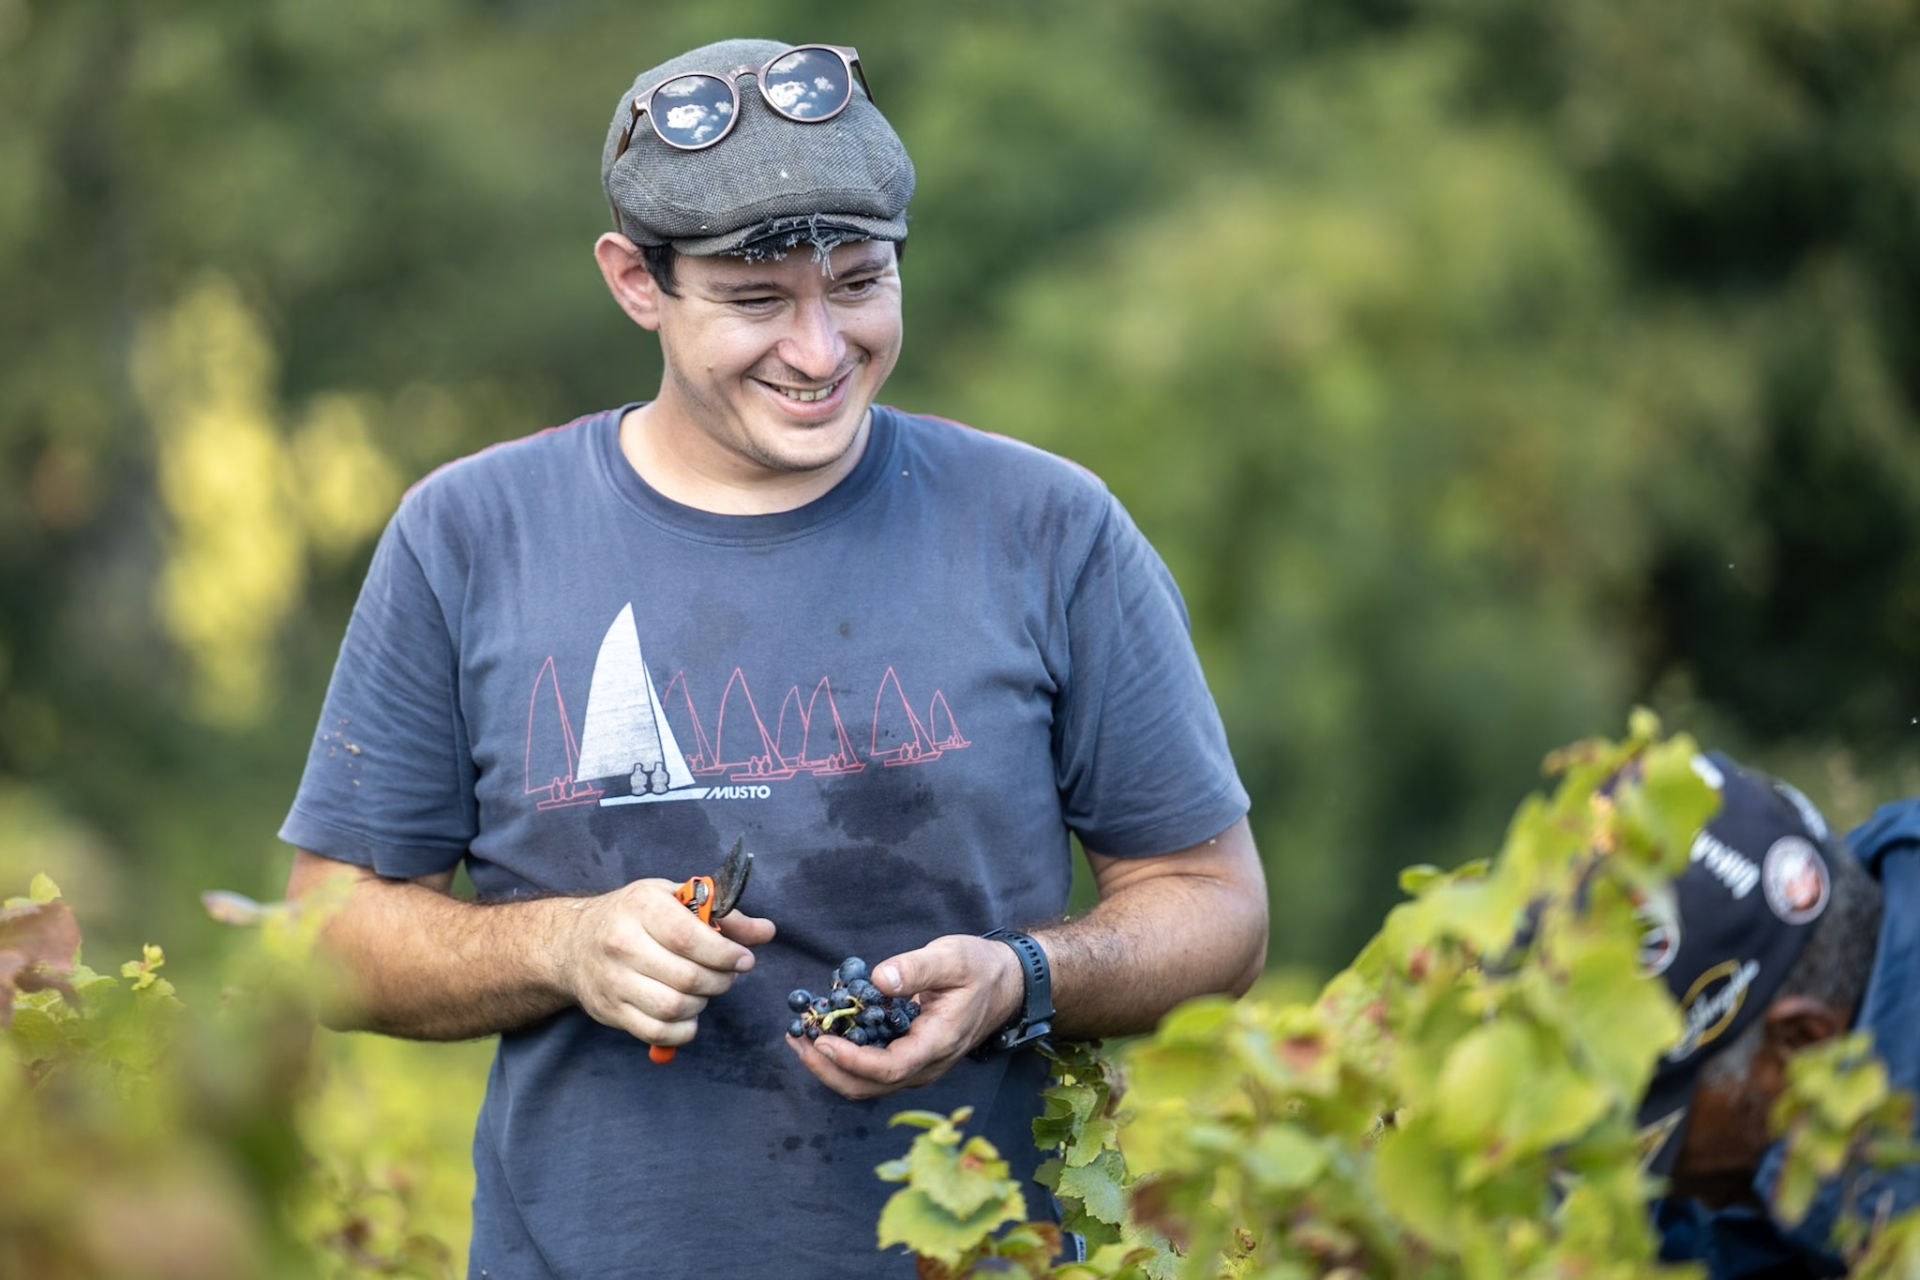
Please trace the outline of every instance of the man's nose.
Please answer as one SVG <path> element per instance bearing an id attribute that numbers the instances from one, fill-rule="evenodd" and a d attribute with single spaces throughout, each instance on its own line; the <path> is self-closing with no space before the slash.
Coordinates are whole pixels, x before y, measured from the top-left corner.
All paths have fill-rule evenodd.
<path id="1" fill-rule="evenodd" d="M 790 330 L 779 346 L 778 354 L 792 368 L 810 379 L 825 380 L 840 368 L 845 356 L 847 343 L 835 316 L 823 296 L 799 299 L 795 307 Z"/>

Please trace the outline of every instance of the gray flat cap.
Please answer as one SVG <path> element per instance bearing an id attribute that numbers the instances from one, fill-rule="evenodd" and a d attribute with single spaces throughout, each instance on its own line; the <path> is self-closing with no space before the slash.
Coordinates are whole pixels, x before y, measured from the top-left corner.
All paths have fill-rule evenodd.
<path id="1" fill-rule="evenodd" d="M 905 210 L 916 184 L 912 164 L 898 136 L 855 81 L 849 106 L 825 123 L 794 123 L 772 112 L 750 76 L 735 81 L 742 107 L 733 130 L 714 146 L 687 152 L 666 145 L 644 119 L 636 125 L 629 149 L 615 161 L 619 138 L 629 124 L 633 99 L 674 76 L 700 71 L 722 76 L 743 64 L 758 67 L 793 46 L 769 40 L 729 40 L 701 47 L 641 73 L 618 102 L 603 151 L 602 184 L 623 233 L 638 245 L 669 245 L 691 256 L 780 251 L 806 241 L 822 251 L 851 239 L 903 240 L 907 234 Z"/>

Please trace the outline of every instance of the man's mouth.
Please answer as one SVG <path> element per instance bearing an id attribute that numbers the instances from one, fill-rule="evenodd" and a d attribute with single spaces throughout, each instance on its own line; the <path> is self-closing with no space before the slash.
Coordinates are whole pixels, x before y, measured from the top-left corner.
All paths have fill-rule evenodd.
<path id="1" fill-rule="evenodd" d="M 822 388 L 810 390 L 791 388 L 770 384 L 765 384 L 786 398 L 802 402 L 813 402 L 828 398 L 836 391 L 844 380 L 842 378 Z"/>

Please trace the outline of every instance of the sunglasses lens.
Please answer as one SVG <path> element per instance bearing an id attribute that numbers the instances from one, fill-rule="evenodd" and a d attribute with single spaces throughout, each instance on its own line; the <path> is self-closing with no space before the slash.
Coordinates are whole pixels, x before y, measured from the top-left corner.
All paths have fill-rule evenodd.
<path id="1" fill-rule="evenodd" d="M 822 119 L 843 108 L 850 100 L 851 86 L 847 65 L 837 54 L 821 49 L 800 48 L 782 57 L 768 68 L 763 87 L 766 97 L 780 114 L 797 121 Z"/>
<path id="2" fill-rule="evenodd" d="M 731 121 L 734 108 L 733 94 L 726 83 L 717 77 L 703 74 L 692 74 L 672 79 L 658 88 L 649 100 L 648 113 L 658 134 L 672 146 L 689 149 L 703 147 L 719 139 Z"/>

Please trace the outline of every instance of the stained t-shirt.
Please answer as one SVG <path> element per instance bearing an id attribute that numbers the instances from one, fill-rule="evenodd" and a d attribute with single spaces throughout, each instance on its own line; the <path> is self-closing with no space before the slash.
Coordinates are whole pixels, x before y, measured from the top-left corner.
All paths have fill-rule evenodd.
<path id="1" fill-rule="evenodd" d="M 647 876 L 676 881 L 714 870 L 736 836 L 756 855 L 741 908 L 779 926 L 752 970 L 701 1013 L 697 1037 L 661 1066 L 641 1043 L 572 1009 L 501 1037 L 474 1143 L 477 1184 L 471 1275 L 497 1277 L 912 1275 L 910 1259 L 873 1253 L 875 1221 L 891 1187 L 872 1170 L 905 1150 L 911 1131 L 886 1126 L 899 1110 L 976 1108 L 970 1131 L 986 1133 L 1024 1178 L 1038 1161 L 1029 1130 L 1046 1065 L 1036 1052 L 958 1064 L 934 1085 L 860 1103 L 840 1098 L 808 1074 L 784 1043 L 790 989 L 823 989 L 841 957 L 886 958 L 942 935 L 1038 924 L 1064 911 L 1071 879 L 1070 832 L 1104 855 L 1150 857 L 1205 841 L 1247 811 L 1171 576 L 1116 500 L 1088 472 L 1031 447 L 946 422 L 875 408 L 869 445 L 852 473 L 820 499 L 788 513 L 728 517 L 679 505 L 646 486 L 618 449 L 619 409 L 486 451 L 440 470 L 408 494 L 379 544 L 343 645 L 300 789 L 280 835 L 294 845 L 400 878 L 447 871 L 464 859 L 481 899 L 597 894 Z M 1031 1215 L 1050 1213 L 1044 1188 L 1028 1183 Z"/>

